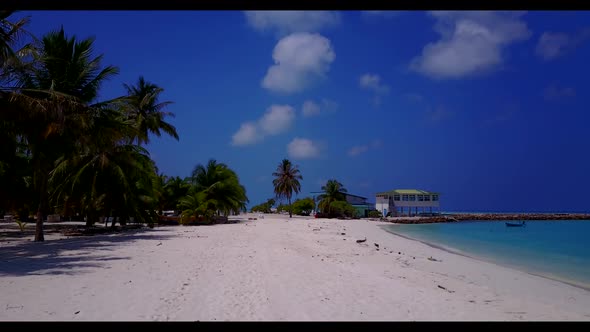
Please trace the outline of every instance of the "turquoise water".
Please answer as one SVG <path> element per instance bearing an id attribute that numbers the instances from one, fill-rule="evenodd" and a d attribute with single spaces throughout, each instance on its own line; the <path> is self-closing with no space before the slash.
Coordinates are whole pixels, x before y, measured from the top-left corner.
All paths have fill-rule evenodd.
<path id="1" fill-rule="evenodd" d="M 536 274 L 572 283 L 590 289 L 590 221 L 578 221 L 528 221 L 525 227 L 506 227 L 504 221 L 470 221 L 451 223 L 396 225 L 389 225 L 383 226 L 387 231 L 446 248 L 470 256 L 490 261 Z"/>

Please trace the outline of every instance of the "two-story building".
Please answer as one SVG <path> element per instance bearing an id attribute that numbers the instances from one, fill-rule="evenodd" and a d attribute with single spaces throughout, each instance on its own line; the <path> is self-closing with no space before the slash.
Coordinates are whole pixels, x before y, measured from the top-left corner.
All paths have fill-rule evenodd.
<path id="1" fill-rule="evenodd" d="M 423 213 L 428 213 L 432 214 L 434 208 L 440 212 L 439 193 L 413 189 L 398 189 L 390 191 L 377 193 L 376 198 L 375 208 L 386 217 L 389 213 L 393 216 L 407 215 L 409 216 L 418 215 L 419 211 Z"/>

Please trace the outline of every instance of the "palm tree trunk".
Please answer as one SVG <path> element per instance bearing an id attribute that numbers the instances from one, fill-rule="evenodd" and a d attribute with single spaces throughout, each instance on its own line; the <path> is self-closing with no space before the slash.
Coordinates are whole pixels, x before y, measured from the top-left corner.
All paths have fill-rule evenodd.
<path id="1" fill-rule="evenodd" d="M 90 227 L 94 226 L 94 224 L 98 221 L 98 217 L 95 211 L 92 212 L 87 214 L 86 226 L 87 228 Z"/>
<path id="2" fill-rule="evenodd" d="M 45 175 L 41 175 L 41 182 L 39 187 L 40 191 L 40 197 L 39 204 L 37 212 L 37 217 L 34 242 L 40 242 L 44 241 L 44 233 L 43 228 L 44 216 L 45 216 L 48 198 L 47 187 L 47 178 Z"/>
<path id="3" fill-rule="evenodd" d="M 288 199 L 289 207 L 289 213 L 291 219 L 292 217 L 292 211 L 291 202 L 291 198 L 289 195 Z"/>

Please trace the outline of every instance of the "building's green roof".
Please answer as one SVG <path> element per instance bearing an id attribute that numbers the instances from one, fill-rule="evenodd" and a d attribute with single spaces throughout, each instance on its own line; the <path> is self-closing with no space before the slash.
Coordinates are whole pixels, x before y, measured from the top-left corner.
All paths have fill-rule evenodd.
<path id="1" fill-rule="evenodd" d="M 396 189 L 390 191 L 377 193 L 377 195 L 386 195 L 384 194 L 392 195 L 396 194 L 401 195 L 425 195 L 423 194 L 430 195 L 437 195 L 440 193 L 434 192 L 430 192 L 422 190 L 412 189 Z"/>

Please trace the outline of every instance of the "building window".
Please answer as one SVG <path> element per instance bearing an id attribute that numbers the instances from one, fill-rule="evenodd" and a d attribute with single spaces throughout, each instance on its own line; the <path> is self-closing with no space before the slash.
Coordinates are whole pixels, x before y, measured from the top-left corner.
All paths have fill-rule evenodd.
<path id="1" fill-rule="evenodd" d="M 430 197 L 431 199 L 430 195 L 424 195 L 424 201 L 430 201 L 431 200 Z"/>
<path id="2" fill-rule="evenodd" d="M 424 195 L 418 195 L 418 201 L 424 201 Z"/>
<path id="3" fill-rule="evenodd" d="M 394 201 L 400 201 L 400 195 L 394 195 L 393 197 Z"/>
<path id="4" fill-rule="evenodd" d="M 402 201 L 409 201 L 409 195 L 402 195 Z"/>
<path id="5" fill-rule="evenodd" d="M 409 200 L 412 201 L 416 201 L 416 195 L 409 195 Z"/>
<path id="6" fill-rule="evenodd" d="M 432 201 L 438 201 L 439 199 L 438 195 L 432 195 Z"/>

